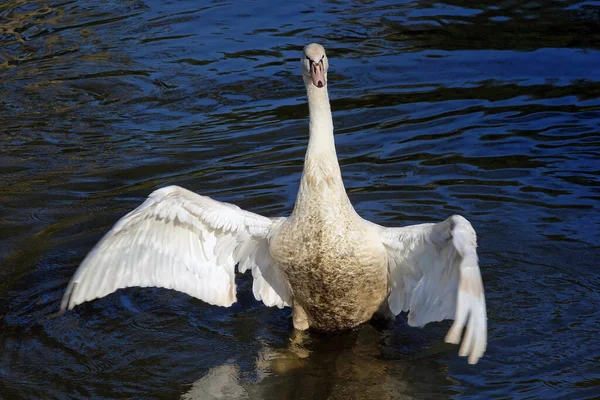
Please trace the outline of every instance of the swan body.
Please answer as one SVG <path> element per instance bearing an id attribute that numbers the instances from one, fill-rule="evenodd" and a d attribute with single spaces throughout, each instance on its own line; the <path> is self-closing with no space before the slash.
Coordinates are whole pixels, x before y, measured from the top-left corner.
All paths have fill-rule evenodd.
<path id="1" fill-rule="evenodd" d="M 153 286 L 178 290 L 214 305 L 229 306 L 236 301 L 235 265 L 239 272 L 252 271 L 254 297 L 268 306 L 291 307 L 294 328 L 302 330 L 310 328 L 331 332 L 346 330 L 368 321 L 378 312 L 396 315 L 409 310 L 408 325 L 422 326 L 429 322 L 451 318 L 455 320 L 446 337 L 447 342 L 459 343 L 465 326 L 460 354 L 468 357 L 469 363 L 476 363 L 485 351 L 487 343 L 487 324 L 485 299 L 476 250 L 476 235 L 470 223 L 462 216 L 453 216 L 437 224 L 425 224 L 396 228 L 383 227 L 363 219 L 356 213 L 345 191 L 334 143 L 333 126 L 327 87 L 328 60 L 323 47 L 314 43 L 303 48 L 302 73 L 307 90 L 310 118 L 308 147 L 296 202 L 291 215 L 286 218 L 267 218 L 175 186 L 158 189 L 139 207 L 119 220 L 86 257 L 69 283 L 61 304 L 61 312 L 78 304 L 110 294 L 120 288 L 135 286 Z"/>

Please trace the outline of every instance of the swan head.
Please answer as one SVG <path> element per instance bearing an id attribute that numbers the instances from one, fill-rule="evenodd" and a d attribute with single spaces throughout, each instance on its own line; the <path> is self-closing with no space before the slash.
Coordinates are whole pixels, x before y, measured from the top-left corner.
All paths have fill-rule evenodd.
<path id="1" fill-rule="evenodd" d="M 327 70 L 329 65 L 328 62 L 324 47 L 316 43 L 312 43 L 304 47 L 301 63 L 302 61 L 302 70 L 304 79 L 307 84 L 311 84 L 318 88 L 324 88 L 327 83 Z"/>

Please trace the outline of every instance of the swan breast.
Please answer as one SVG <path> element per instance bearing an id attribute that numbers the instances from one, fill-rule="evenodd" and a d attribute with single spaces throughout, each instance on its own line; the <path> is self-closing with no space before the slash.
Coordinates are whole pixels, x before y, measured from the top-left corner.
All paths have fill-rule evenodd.
<path id="1" fill-rule="evenodd" d="M 315 209 L 299 218 L 290 218 L 273 239 L 270 248 L 273 257 L 286 277 L 292 289 L 294 301 L 299 302 L 307 313 L 311 327 L 319 330 L 332 331 L 347 329 L 369 320 L 387 295 L 387 264 L 385 250 L 381 242 L 373 235 L 368 226 L 364 225 L 357 220 L 358 216 L 328 213 L 322 214 Z"/>

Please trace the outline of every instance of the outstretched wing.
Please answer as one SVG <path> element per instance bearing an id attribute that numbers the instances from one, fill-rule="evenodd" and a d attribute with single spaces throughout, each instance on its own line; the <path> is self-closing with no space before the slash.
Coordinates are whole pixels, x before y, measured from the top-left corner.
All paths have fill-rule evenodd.
<path id="1" fill-rule="evenodd" d="M 235 205 L 219 202 L 176 186 L 170 186 L 154 191 L 142 205 L 119 220 L 86 257 L 69 283 L 61 304 L 61 311 L 93 299 L 105 296 L 121 288 L 136 286 L 168 288 L 183 292 L 214 305 L 229 306 L 236 301 L 235 268 L 237 262 L 242 273 L 251 268 L 254 279 L 253 290 L 256 300 L 261 300 L 268 306 L 288 307 L 290 299 L 289 290 L 286 282 L 270 256 L 267 240 L 283 219 L 270 219 L 241 209 Z"/>
<path id="2" fill-rule="evenodd" d="M 485 351 L 487 343 L 487 322 L 485 298 L 476 250 L 476 234 L 470 223 L 463 217 L 455 215 L 438 224 L 426 224 L 397 228 L 382 228 L 381 236 L 388 253 L 390 286 L 391 290 L 388 300 L 391 311 L 396 315 L 403 311 L 410 311 L 408 321 L 411 326 L 422 326 L 429 322 L 454 318 L 454 322 L 446 337 L 447 342 L 458 344 L 461 339 L 463 327 L 467 327 L 460 350 L 460 355 L 469 357 L 468 362 L 475 364 Z"/>

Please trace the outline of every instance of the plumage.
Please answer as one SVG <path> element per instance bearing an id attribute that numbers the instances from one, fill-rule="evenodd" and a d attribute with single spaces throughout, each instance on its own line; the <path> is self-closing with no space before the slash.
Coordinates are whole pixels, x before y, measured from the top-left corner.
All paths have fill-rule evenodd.
<path id="1" fill-rule="evenodd" d="M 268 306 L 293 307 L 292 318 L 295 329 L 313 328 L 324 331 L 338 331 L 351 328 L 369 320 L 375 313 L 389 310 L 393 315 L 409 311 L 408 324 L 420 327 L 432 321 L 455 320 L 446 337 L 447 342 L 459 343 L 465 326 L 460 353 L 475 364 L 486 350 L 487 326 L 485 298 L 478 262 L 475 230 L 465 218 L 455 215 L 440 223 L 388 228 L 362 219 L 355 211 L 345 191 L 335 149 L 332 118 L 327 90 L 328 61 L 323 46 L 312 44 L 305 47 L 302 59 L 302 74 L 307 89 L 310 117 L 308 148 L 296 203 L 288 218 L 267 218 L 189 191 L 175 185 L 156 190 L 136 209 L 119 220 L 85 258 L 68 285 L 61 304 L 62 311 L 126 287 L 161 287 L 180 291 L 214 305 L 229 306 L 236 301 L 235 266 L 242 273 L 251 269 L 254 297 Z"/>
<path id="2" fill-rule="evenodd" d="M 133 286 L 152 286 L 178 290 L 214 305 L 229 306 L 236 301 L 234 274 L 234 265 L 242 260 L 246 269 L 259 270 L 256 261 L 257 254 L 268 251 L 267 236 L 272 225 L 272 219 L 244 211 L 235 206 L 210 199 L 176 186 L 170 186 L 154 191 L 142 205 L 121 219 L 114 226 L 85 258 L 69 284 L 61 305 L 63 310 L 93 299 L 107 295 L 118 289 Z M 289 304 L 289 294 L 286 285 L 276 285 L 276 292 L 260 272 L 260 283 L 256 293 L 268 300 L 269 306 L 276 305 L 282 307 Z M 276 268 L 264 255 L 259 254 L 263 263 L 261 267 L 270 278 L 269 269 Z M 243 259 L 234 257 L 234 249 L 246 247 Z"/>

